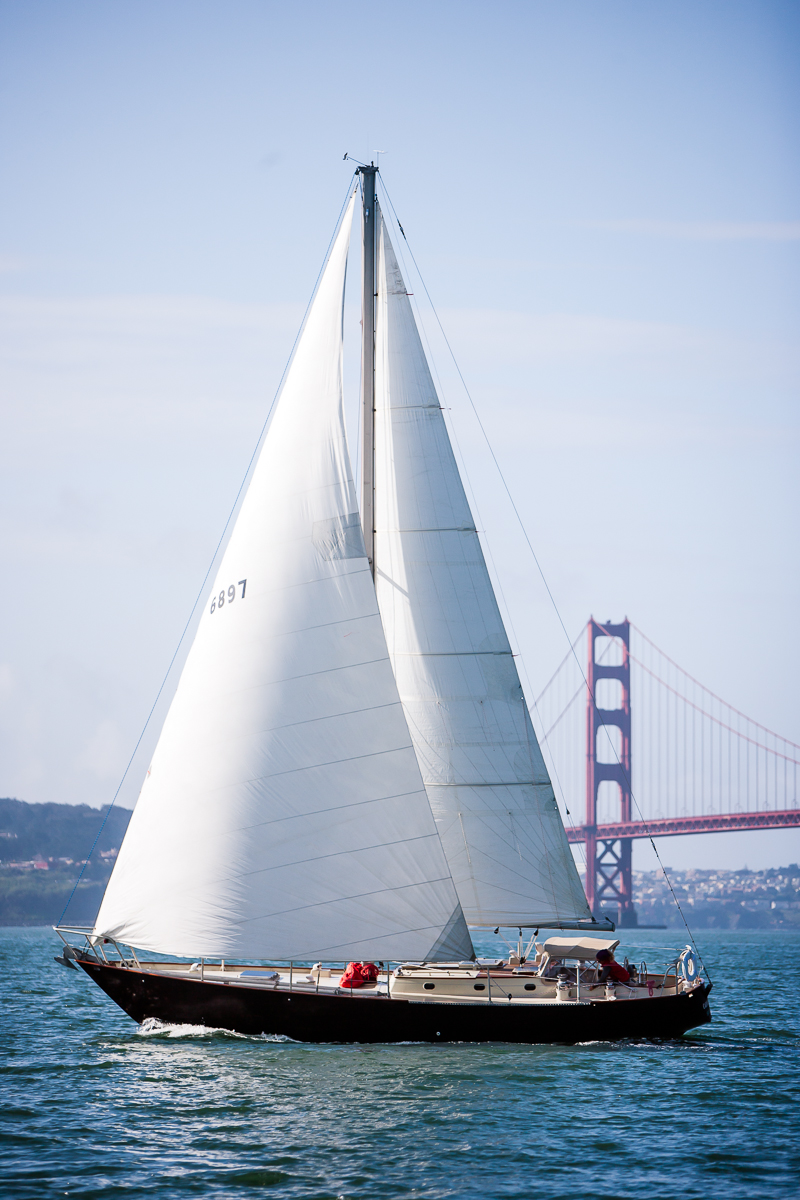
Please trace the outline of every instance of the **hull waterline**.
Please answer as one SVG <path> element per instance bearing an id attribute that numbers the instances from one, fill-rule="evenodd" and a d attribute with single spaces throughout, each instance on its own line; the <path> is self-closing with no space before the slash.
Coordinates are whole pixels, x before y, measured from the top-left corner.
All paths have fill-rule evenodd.
<path id="1" fill-rule="evenodd" d="M 627 1001 L 522 1005 L 497 1001 L 487 1004 L 413 1001 L 382 996 L 324 995 L 279 989 L 271 990 L 191 979 L 178 979 L 76 956 L 76 961 L 91 979 L 138 1024 L 153 1018 L 169 1024 L 186 1024 L 223 1029 L 247 1035 L 281 1035 L 302 1042 L 506 1042 L 522 1044 L 569 1043 L 631 1039 L 672 1039 L 711 1021 L 707 984 L 679 995 Z"/>

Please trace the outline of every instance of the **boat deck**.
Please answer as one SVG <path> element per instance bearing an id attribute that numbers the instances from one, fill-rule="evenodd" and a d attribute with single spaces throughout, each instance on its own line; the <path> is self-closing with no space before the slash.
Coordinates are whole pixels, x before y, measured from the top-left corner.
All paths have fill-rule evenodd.
<path id="1" fill-rule="evenodd" d="M 344 968 L 197 962 L 165 962 L 123 958 L 108 960 L 110 964 L 167 978 L 235 986 L 262 991 L 350 997 L 354 1000 L 383 997 L 419 1003 L 452 1003 L 477 1005 L 495 1003 L 533 1006 L 567 1002 L 588 1004 L 610 1001 L 638 1000 L 678 995 L 692 988 L 684 979 L 672 974 L 647 975 L 635 984 L 618 984 L 613 988 L 593 983 L 597 973 L 590 969 L 581 973 L 580 985 L 576 983 L 574 969 L 567 980 L 544 977 L 536 971 L 517 968 L 487 968 L 470 964 L 447 966 L 402 965 L 389 972 L 380 970 L 376 981 L 356 988 L 344 988 L 340 984 Z"/>

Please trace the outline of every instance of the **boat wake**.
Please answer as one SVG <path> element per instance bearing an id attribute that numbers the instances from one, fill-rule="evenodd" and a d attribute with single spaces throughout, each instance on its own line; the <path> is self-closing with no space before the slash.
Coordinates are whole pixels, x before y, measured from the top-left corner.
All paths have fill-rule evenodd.
<path id="1" fill-rule="evenodd" d="M 283 1035 L 263 1034 L 253 1036 L 225 1029 L 192 1024 L 171 1024 L 155 1018 L 148 1018 L 137 1028 L 137 1036 L 176 1039 L 202 1039 L 217 1038 L 264 1042 L 293 1043 L 295 1040 Z"/>

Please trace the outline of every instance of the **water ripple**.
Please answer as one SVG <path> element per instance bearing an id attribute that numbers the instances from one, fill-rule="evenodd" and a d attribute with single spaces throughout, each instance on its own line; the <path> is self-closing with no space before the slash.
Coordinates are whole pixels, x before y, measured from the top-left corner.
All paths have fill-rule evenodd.
<path id="1" fill-rule="evenodd" d="M 566 1046 L 453 1045 L 315 1046 L 280 1038 L 246 1037 L 203 1027 L 146 1022 L 139 1030 L 83 976 L 52 964 L 52 934 L 45 930 L 0 930 L 0 967 L 4 976 L 0 1118 L 4 1193 L 17 1200 L 56 1196 L 175 1200 L 199 1197 L 223 1200 L 259 1195 L 298 1200 L 358 1200 L 391 1192 L 421 1200 L 552 1200 L 591 1195 L 594 1200 L 640 1200 L 643 1195 L 744 1200 L 795 1198 L 800 1175 L 797 1054 L 800 1026 L 790 963 L 800 960 L 800 935 L 759 933 L 758 953 L 745 960 L 740 934 L 704 934 L 704 951 L 715 973 L 714 1024 L 677 1041 Z M 635 934 L 648 957 L 648 934 Z"/>

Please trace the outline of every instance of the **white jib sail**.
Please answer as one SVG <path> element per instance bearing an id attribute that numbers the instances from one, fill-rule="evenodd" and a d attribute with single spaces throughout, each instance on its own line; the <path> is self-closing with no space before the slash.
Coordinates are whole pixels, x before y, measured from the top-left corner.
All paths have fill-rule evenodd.
<path id="1" fill-rule="evenodd" d="M 530 720 L 516 668 L 400 270 L 385 227 L 380 220 L 376 344 L 375 556 L 377 593 L 395 675 L 427 791 L 467 922 L 478 925 L 554 924 L 592 918 L 558 812 L 551 783 Z"/>
<path id="2" fill-rule="evenodd" d="M 97 919 L 95 932 L 144 949 L 176 955 L 309 960 L 459 958 L 472 955 L 472 946 L 419 771 L 393 677 L 360 527 L 345 434 L 342 404 L 342 330 L 344 282 L 352 213 L 351 202 L 329 260 L 176 692 Z"/>

